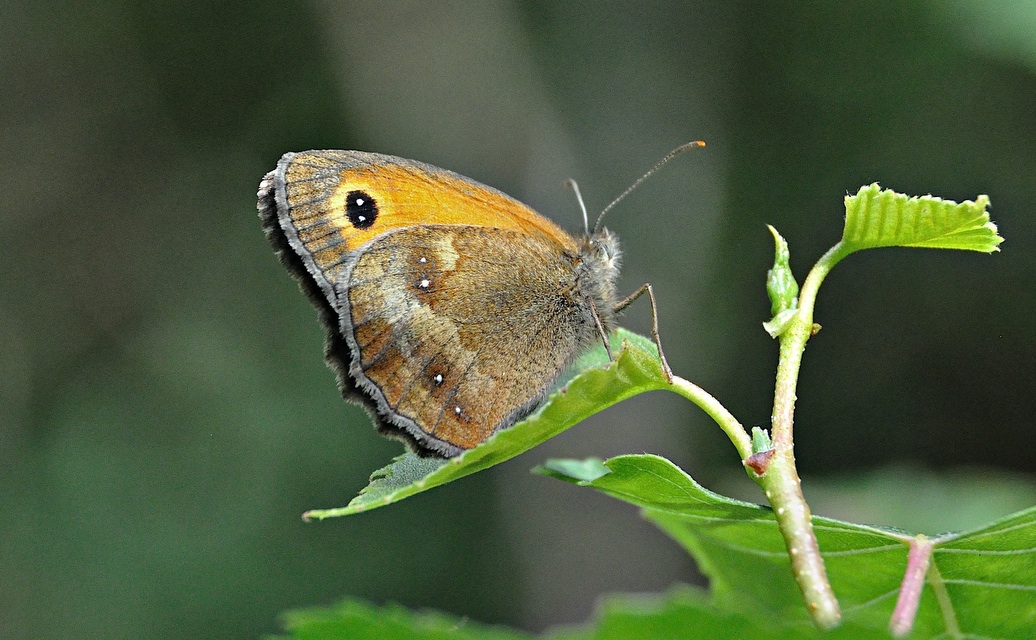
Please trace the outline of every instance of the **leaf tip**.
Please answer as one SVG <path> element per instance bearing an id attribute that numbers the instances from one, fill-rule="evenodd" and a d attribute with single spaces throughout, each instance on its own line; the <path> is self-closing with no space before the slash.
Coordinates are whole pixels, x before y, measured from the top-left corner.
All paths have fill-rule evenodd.
<path id="1" fill-rule="evenodd" d="M 588 458 L 583 460 L 565 459 L 548 459 L 541 465 L 532 469 L 533 473 L 547 476 L 579 484 L 584 484 L 592 482 L 613 472 L 600 458 Z"/>
<path id="2" fill-rule="evenodd" d="M 842 242 L 852 251 L 868 248 L 899 246 L 904 247 L 970 250 L 991 253 L 1003 239 L 997 233 L 996 225 L 989 220 L 990 198 L 984 194 L 960 203 L 931 195 L 910 196 L 883 188 L 876 182 L 862 188 L 854 195 L 845 196 L 846 219 Z"/>

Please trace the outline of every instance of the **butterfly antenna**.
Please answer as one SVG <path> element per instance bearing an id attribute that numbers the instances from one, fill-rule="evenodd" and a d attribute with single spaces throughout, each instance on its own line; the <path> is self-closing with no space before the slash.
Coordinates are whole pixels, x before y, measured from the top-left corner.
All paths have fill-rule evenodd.
<path id="1" fill-rule="evenodd" d="M 705 147 L 707 145 L 702 141 L 693 141 L 679 146 L 668 153 L 653 167 L 643 175 L 602 210 L 597 219 L 593 232 L 596 233 L 600 231 L 601 226 L 601 222 L 605 214 L 609 211 L 666 164 L 675 157 L 693 148 Z"/>
<path id="2" fill-rule="evenodd" d="M 566 179 L 565 184 L 574 191 L 576 197 L 581 210 L 584 223 L 584 231 L 589 235 L 588 217 L 588 213 L 578 185 L 574 179 Z"/>

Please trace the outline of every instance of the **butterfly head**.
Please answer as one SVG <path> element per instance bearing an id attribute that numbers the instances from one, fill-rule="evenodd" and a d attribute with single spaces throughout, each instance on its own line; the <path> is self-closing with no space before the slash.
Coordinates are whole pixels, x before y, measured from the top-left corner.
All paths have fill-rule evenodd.
<path id="1" fill-rule="evenodd" d="M 613 324 L 613 309 L 616 303 L 616 281 L 618 277 L 622 255 L 617 237 L 604 227 L 580 238 L 579 254 L 580 262 L 577 271 L 577 280 L 580 294 L 594 302 L 605 328 L 611 329 Z"/>

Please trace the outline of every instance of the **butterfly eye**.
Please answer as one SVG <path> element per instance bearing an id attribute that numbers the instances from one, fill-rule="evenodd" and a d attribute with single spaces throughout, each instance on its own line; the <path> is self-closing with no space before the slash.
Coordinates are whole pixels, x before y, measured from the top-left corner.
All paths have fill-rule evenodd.
<path id="1" fill-rule="evenodd" d="M 349 220 L 353 227 L 362 230 L 371 227 L 374 223 L 378 214 L 378 207 L 376 202 L 366 191 L 349 191 L 346 197 L 346 213 Z"/>
<path id="2" fill-rule="evenodd" d="M 594 255 L 601 258 L 608 259 L 611 257 L 608 245 L 605 243 L 597 239 L 590 239 L 590 247 Z"/>

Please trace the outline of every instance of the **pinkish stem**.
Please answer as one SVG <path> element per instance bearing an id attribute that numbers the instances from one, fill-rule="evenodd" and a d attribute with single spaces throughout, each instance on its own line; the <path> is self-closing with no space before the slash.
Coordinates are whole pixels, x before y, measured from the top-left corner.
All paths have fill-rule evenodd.
<path id="1" fill-rule="evenodd" d="M 889 626 L 891 633 L 898 638 L 905 637 L 911 632 L 917 613 L 926 575 L 930 566 L 933 544 L 925 535 L 917 535 L 910 543 L 906 568 L 899 595 Z"/>

